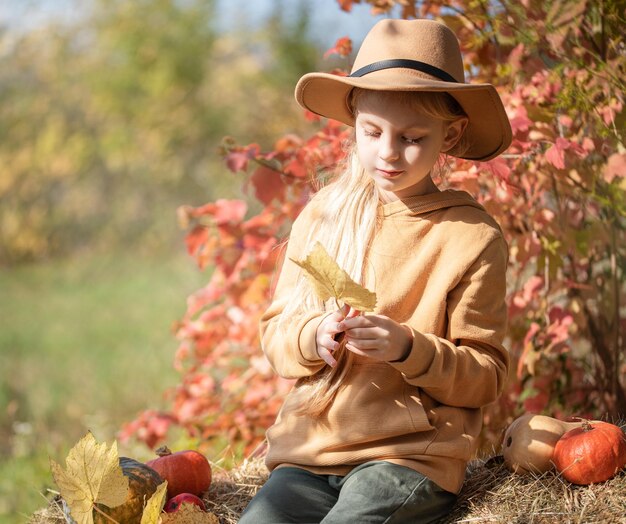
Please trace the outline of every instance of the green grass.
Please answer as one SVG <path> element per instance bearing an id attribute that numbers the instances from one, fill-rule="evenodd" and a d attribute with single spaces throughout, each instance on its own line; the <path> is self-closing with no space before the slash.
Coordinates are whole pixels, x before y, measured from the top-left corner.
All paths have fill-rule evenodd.
<path id="1" fill-rule="evenodd" d="M 37 265 L 0 270 L 0 444 L 0 522 L 10 524 L 27 521 L 29 514 L 47 503 L 42 495 L 52 486 L 48 457 L 63 463 L 68 450 L 87 430 L 91 430 L 98 441 L 110 443 L 124 422 L 131 420 L 140 410 L 164 406 L 163 391 L 177 383 L 179 377 L 172 364 L 177 343 L 172 330 L 172 324 L 184 314 L 186 296 L 207 281 L 208 275 L 199 271 L 181 247 L 179 252 L 147 256 L 130 252 L 110 254 L 104 257 L 91 255 Z M 130 453 L 149 452 L 136 446 Z"/>

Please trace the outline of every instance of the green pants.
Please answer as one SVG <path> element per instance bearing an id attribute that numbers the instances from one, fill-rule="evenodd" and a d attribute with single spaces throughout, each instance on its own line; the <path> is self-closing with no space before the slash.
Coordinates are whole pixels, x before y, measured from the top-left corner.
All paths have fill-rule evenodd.
<path id="1" fill-rule="evenodd" d="M 239 524 L 321 523 L 326 524 L 411 524 L 435 522 L 449 513 L 456 501 L 456 495 L 442 489 L 426 477 L 411 469 L 382 461 L 372 461 L 356 467 L 347 476 L 317 475 L 299 468 L 287 467 L 274 470 L 265 484 L 251 501 L 241 517 Z"/>

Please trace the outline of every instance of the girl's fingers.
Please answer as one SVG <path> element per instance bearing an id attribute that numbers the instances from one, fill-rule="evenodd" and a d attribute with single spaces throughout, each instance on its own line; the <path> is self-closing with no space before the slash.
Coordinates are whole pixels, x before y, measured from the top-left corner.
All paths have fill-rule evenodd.
<path id="1" fill-rule="evenodd" d="M 342 324 L 344 317 L 336 313 L 334 313 L 329 315 L 323 320 L 318 329 L 321 332 L 329 333 L 332 335 L 342 332 L 345 328 Z"/>
<path id="2" fill-rule="evenodd" d="M 344 331 L 345 327 L 343 326 L 342 322 L 338 322 L 334 324 L 330 324 L 330 325 L 327 331 L 333 335 L 335 335 Z"/>
<path id="3" fill-rule="evenodd" d="M 370 355 L 366 352 L 355 346 L 347 342 L 345 348 L 353 353 L 354 353 L 361 356 L 369 357 Z"/>
<path id="4" fill-rule="evenodd" d="M 380 328 L 372 327 L 366 328 L 346 328 L 346 337 L 350 339 L 379 339 L 384 338 L 388 335 L 387 331 Z"/>
<path id="5" fill-rule="evenodd" d="M 339 342 L 336 341 L 332 334 L 327 334 L 322 341 L 322 346 L 329 350 L 330 351 L 334 351 L 338 349 L 339 347 Z"/>
<path id="6" fill-rule="evenodd" d="M 334 367 L 336 366 L 337 362 L 333 357 L 329 350 L 323 347 L 319 347 L 321 348 L 318 348 L 318 354 L 329 366 Z"/>
<path id="7" fill-rule="evenodd" d="M 354 316 L 349 316 L 342 321 L 346 330 L 357 328 L 373 328 L 377 327 L 377 324 L 373 322 L 369 316 L 361 315 Z"/>
<path id="8" fill-rule="evenodd" d="M 349 339 L 349 342 L 346 343 L 349 344 L 353 347 L 363 350 L 368 350 L 379 349 L 381 348 L 381 344 L 380 340 L 376 339 L 359 339 L 357 340 L 353 339 Z"/>
<path id="9" fill-rule="evenodd" d="M 336 360 L 331 353 L 338 349 L 340 344 L 336 339 L 338 334 L 344 333 L 348 328 L 346 325 L 346 321 L 350 322 L 350 319 L 361 318 L 357 322 L 362 324 L 364 319 L 361 315 L 360 311 L 352 308 L 346 304 L 336 311 L 327 316 L 318 329 L 318 354 L 329 366 L 334 367 L 338 364 Z M 354 333 L 359 336 L 364 336 L 371 339 L 374 335 L 368 334 L 366 330 L 362 329 Z M 366 354 L 354 346 L 350 350 L 362 355 Z M 359 346 L 363 345 L 359 343 Z"/>
<path id="10" fill-rule="evenodd" d="M 351 308 L 348 304 L 344 304 L 340 309 L 339 311 L 342 317 L 342 318 L 346 318 L 349 316 L 351 309 Z"/>
<path id="11" fill-rule="evenodd" d="M 359 316 L 361 313 L 361 311 L 349 307 L 349 310 L 345 317 L 346 318 L 351 318 Z"/>

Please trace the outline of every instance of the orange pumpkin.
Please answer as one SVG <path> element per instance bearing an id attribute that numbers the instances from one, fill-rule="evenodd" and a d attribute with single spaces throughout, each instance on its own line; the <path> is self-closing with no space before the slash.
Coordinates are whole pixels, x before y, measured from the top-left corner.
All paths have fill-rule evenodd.
<path id="1" fill-rule="evenodd" d="M 613 424 L 599 421 L 590 422 L 585 420 L 581 427 L 573 429 L 565 433 L 556 444 L 553 459 L 556 468 L 566 480 L 575 484 L 585 485 L 605 481 L 612 477 L 626 465 L 626 436 L 621 428 Z"/>
<path id="2" fill-rule="evenodd" d="M 166 446 L 156 450 L 158 458 L 149 461 L 145 464 L 158 472 L 160 476 L 168 482 L 167 497 L 171 498 L 182 493 L 189 493 L 200 496 L 211 486 L 212 474 L 210 465 L 205 456 L 194 450 L 185 450 L 172 453 Z"/>

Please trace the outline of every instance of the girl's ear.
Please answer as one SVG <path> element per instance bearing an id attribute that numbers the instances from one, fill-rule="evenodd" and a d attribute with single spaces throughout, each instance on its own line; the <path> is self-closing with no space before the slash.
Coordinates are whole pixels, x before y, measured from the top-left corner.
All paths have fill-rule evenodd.
<path id="1" fill-rule="evenodd" d="M 448 125 L 442 146 L 442 152 L 447 152 L 455 146 L 461 137 L 467 126 L 468 122 L 468 117 L 461 117 L 448 124 Z"/>

